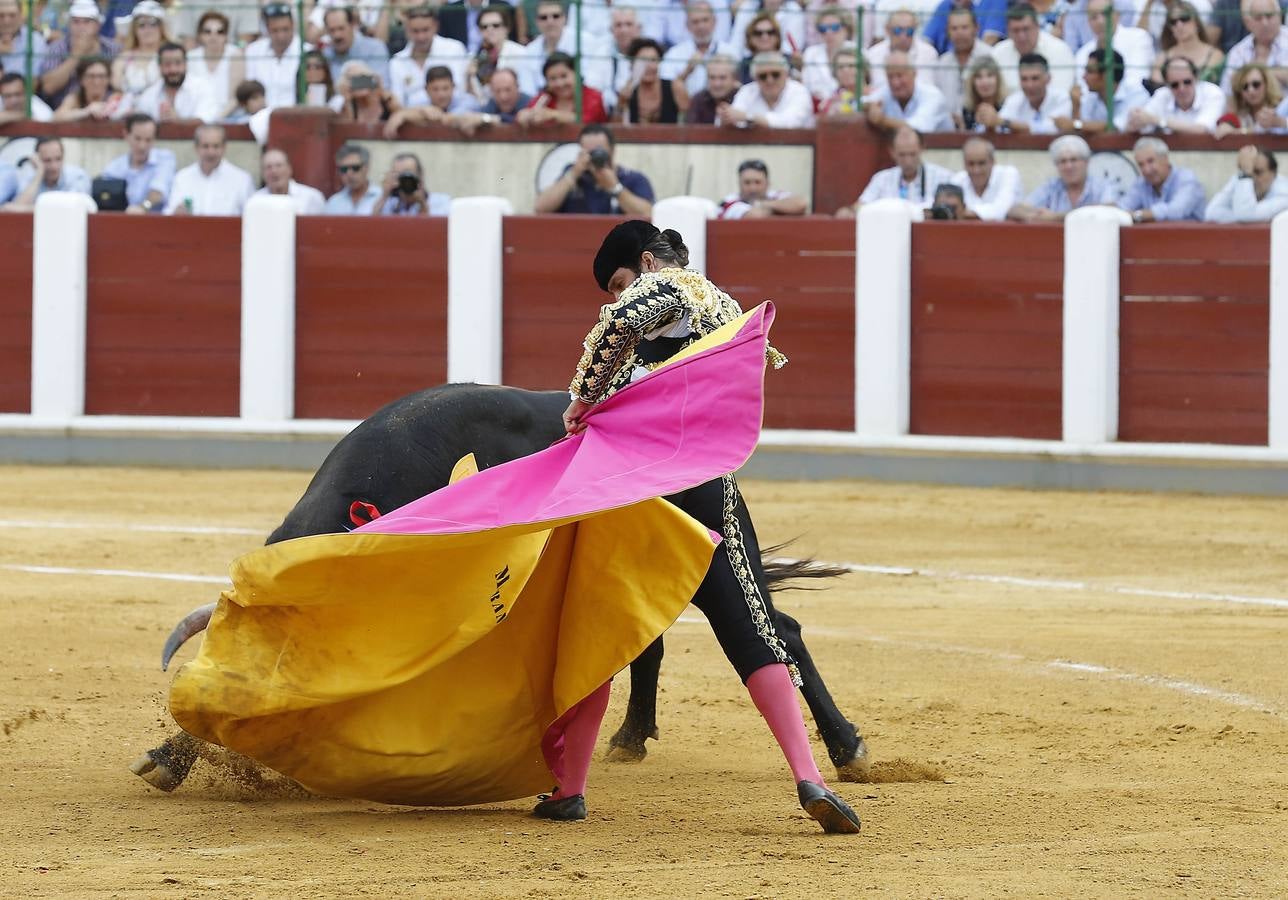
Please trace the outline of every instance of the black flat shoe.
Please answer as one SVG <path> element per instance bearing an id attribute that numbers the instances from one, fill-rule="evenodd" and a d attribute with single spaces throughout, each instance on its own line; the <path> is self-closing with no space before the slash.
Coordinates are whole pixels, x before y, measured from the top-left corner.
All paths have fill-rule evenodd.
<path id="1" fill-rule="evenodd" d="M 821 785 L 801 780 L 798 784 L 798 797 L 802 808 L 813 818 L 818 821 L 826 833 L 858 834 L 860 830 L 860 821 L 858 815 L 839 796 Z"/>
<path id="2" fill-rule="evenodd" d="M 538 796 L 539 803 L 533 808 L 532 817 L 557 821 L 577 821 L 586 819 L 587 813 L 584 795 L 579 794 L 557 800 L 551 799 L 551 795 L 542 794 Z"/>

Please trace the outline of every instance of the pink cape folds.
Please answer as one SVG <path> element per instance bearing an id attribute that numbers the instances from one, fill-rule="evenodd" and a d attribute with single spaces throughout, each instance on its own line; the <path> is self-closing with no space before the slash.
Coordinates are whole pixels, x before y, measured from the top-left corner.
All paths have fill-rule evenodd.
<path id="1" fill-rule="evenodd" d="M 170 710 L 184 730 L 250 756 L 320 793 L 403 804 L 460 805 L 530 796 L 555 780 L 540 749 L 549 729 L 566 711 L 628 664 L 679 616 L 704 576 L 718 537 L 662 498 L 738 469 L 754 449 L 760 432 L 767 336 L 774 310 L 766 302 L 589 411 L 586 431 L 530 456 L 471 475 L 349 533 L 314 536 L 268 545 L 233 563 L 233 589 L 222 598 L 197 657 L 177 674 L 170 694 Z"/>

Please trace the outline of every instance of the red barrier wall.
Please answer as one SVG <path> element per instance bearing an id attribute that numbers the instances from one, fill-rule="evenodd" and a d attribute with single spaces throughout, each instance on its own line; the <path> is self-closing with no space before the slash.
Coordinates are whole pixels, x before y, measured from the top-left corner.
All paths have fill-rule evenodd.
<path id="1" fill-rule="evenodd" d="M 1217 226 L 1154 224 L 1121 230 L 1119 439 L 1129 441 L 1265 444 L 1268 439 L 1269 285 L 1269 226 Z"/>
<path id="2" fill-rule="evenodd" d="M 295 412 L 297 418 L 364 418 L 393 399 L 446 381 L 447 219 L 440 217 L 303 217 L 297 218 Z"/>
<path id="3" fill-rule="evenodd" d="M 771 336 L 772 343 L 788 356 L 791 363 L 781 370 L 767 373 L 765 427 L 801 429 L 850 430 L 854 428 L 854 328 L 855 230 L 853 221 L 818 218 L 708 222 L 708 276 L 747 309 L 766 299 L 774 300 L 778 313 Z"/>
<path id="4" fill-rule="evenodd" d="M 606 233 L 619 219 L 607 216 L 560 215 L 547 217 L 513 216 L 503 219 L 503 360 L 502 379 L 505 384 L 536 390 L 566 390 L 582 352 L 582 341 L 597 319 L 599 307 L 613 298 L 598 288 L 592 274 L 592 261 Z"/>
<path id="5" fill-rule="evenodd" d="M 6 249 L 0 256 L 0 336 L 0 413 L 30 413 L 32 312 L 32 216 L 28 214 L 7 214 L 0 217 L 0 245 Z"/>
<path id="6" fill-rule="evenodd" d="M 1061 225 L 931 222 L 914 224 L 912 242 L 911 433 L 1056 439 L 1061 438 L 1063 237 Z"/>
<path id="7" fill-rule="evenodd" d="M 86 412 L 90 414 L 236 416 L 239 408 L 240 279 L 240 218 L 136 216 L 101 214 L 89 217 Z"/>

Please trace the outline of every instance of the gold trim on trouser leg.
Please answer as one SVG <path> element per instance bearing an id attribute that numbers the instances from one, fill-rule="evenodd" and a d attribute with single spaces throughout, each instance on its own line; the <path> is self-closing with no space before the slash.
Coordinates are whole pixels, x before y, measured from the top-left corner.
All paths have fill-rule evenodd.
<path id="1" fill-rule="evenodd" d="M 793 682 L 799 688 L 803 683 L 799 670 L 782 640 L 777 634 L 749 562 L 736 509 L 741 498 L 732 474 L 722 475 L 723 517 L 723 535 L 727 553 L 733 570 L 743 590 L 744 598 L 756 630 L 778 660 L 787 666 Z"/>

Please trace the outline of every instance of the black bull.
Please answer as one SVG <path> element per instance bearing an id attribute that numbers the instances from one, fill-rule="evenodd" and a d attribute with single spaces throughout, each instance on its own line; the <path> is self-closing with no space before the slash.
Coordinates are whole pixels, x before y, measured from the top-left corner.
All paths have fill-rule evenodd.
<path id="1" fill-rule="evenodd" d="M 472 451 L 481 470 L 542 450 L 564 435 L 561 416 L 569 396 L 562 392 L 532 392 L 509 387 L 455 384 L 427 389 L 392 402 L 361 423 L 333 448 L 292 510 L 267 540 L 268 544 L 303 536 L 344 531 L 379 513 L 388 512 L 447 484 L 456 461 Z M 855 727 L 836 707 L 803 642 L 799 622 L 778 610 L 774 624 L 799 666 L 804 683 L 802 691 L 841 780 L 867 780 L 867 747 Z M 656 736 L 656 694 L 664 645 L 661 636 L 631 664 L 631 687 L 625 721 L 611 739 L 610 759 L 640 759 L 646 754 L 645 739 Z M 217 750 L 182 732 L 140 758 L 131 768 L 156 786 L 170 791 L 182 783 L 195 759 L 209 751 L 220 760 Z M 804 564 L 769 563 L 765 571 L 771 586 L 792 578 L 834 574 L 833 570 Z"/>

